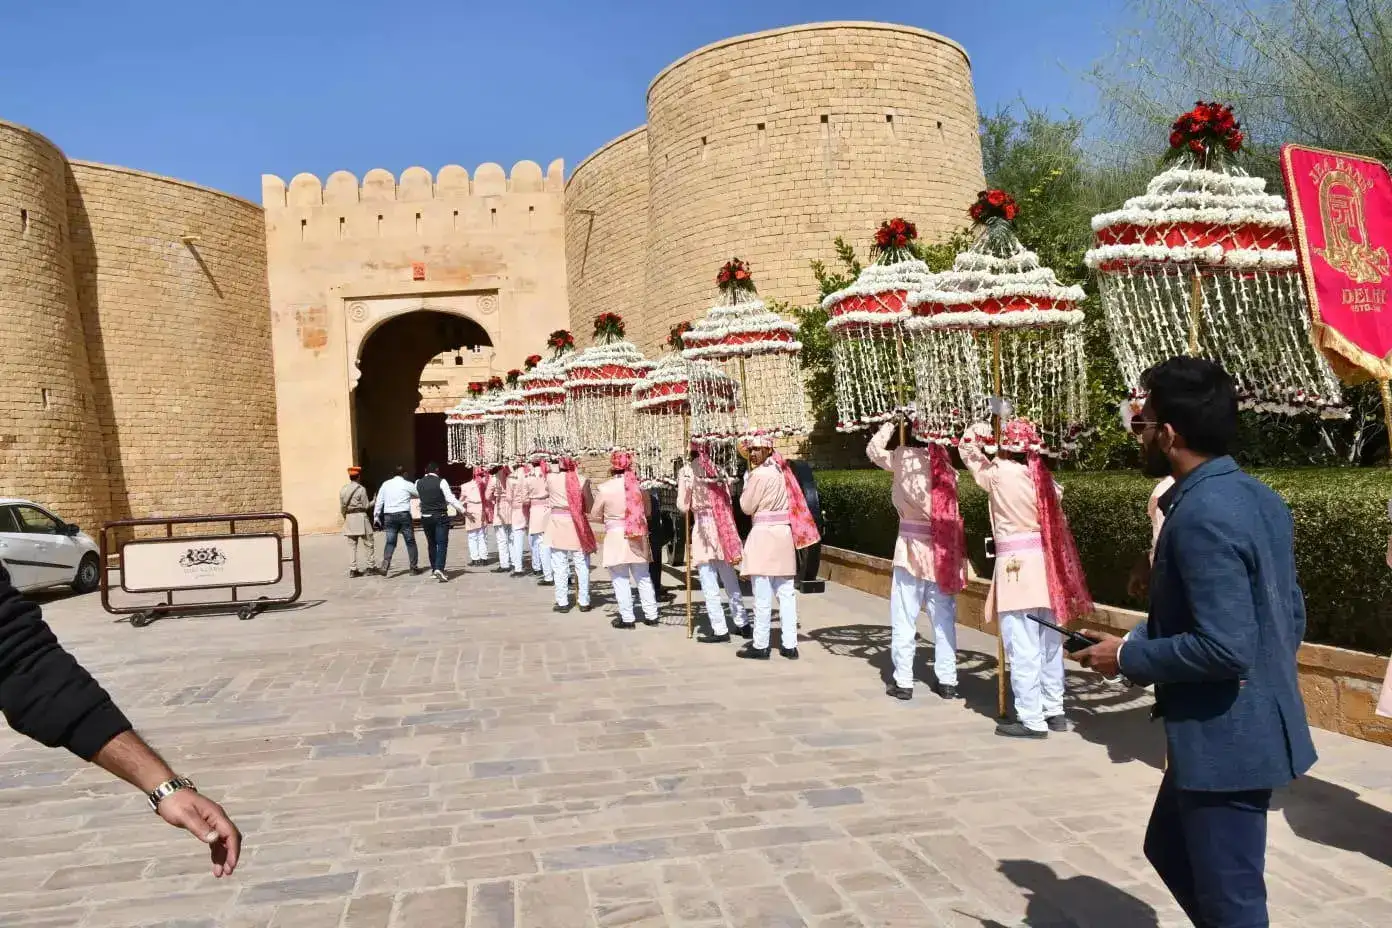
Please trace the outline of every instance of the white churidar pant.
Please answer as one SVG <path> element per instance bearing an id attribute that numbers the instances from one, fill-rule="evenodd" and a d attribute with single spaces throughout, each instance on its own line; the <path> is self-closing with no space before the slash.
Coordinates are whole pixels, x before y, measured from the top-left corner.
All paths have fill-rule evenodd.
<path id="1" fill-rule="evenodd" d="M 730 602 L 731 621 L 737 629 L 743 628 L 747 622 L 738 576 L 732 566 L 727 561 L 720 560 L 702 563 L 697 567 L 699 580 L 712 633 L 717 636 L 729 633 L 720 593 L 723 585 Z"/>
<path id="2" fill-rule="evenodd" d="M 549 581 L 553 579 L 552 560 L 552 552 L 549 546 L 544 543 L 544 533 L 530 534 L 530 540 L 533 568 L 534 572 L 540 572 L 544 579 Z"/>
<path id="3" fill-rule="evenodd" d="M 939 685 L 956 687 L 958 680 L 956 660 L 955 597 L 942 592 L 935 581 L 916 578 L 904 567 L 894 567 L 890 601 L 891 621 L 891 649 L 895 686 L 907 689 L 914 688 L 914 661 L 916 650 L 917 618 L 921 611 L 927 611 L 933 626 L 934 656 L 934 674 Z"/>
<path id="4" fill-rule="evenodd" d="M 645 621 L 656 621 L 658 617 L 658 609 L 653 585 L 647 565 L 624 564 L 608 568 L 619 611 L 619 617 L 624 624 L 633 625 L 635 621 L 633 598 L 633 587 L 636 583 L 641 606 Z"/>
<path id="5" fill-rule="evenodd" d="M 526 528 L 512 527 L 510 531 L 510 541 L 512 560 L 512 570 L 515 575 L 520 575 L 524 573 L 524 549 L 526 548 L 527 536 Z M 536 559 L 534 554 L 532 563 L 536 564 Z"/>
<path id="6" fill-rule="evenodd" d="M 551 554 L 552 562 L 552 578 L 555 584 L 555 603 L 563 608 L 569 604 L 569 570 L 573 566 L 577 577 L 578 585 L 577 602 L 582 606 L 588 606 L 590 602 L 590 581 L 588 556 L 582 551 L 553 550 Z"/>
<path id="7" fill-rule="evenodd" d="M 469 564 L 480 563 L 487 560 L 488 554 L 487 536 L 485 528 L 468 529 Z"/>
<path id="8" fill-rule="evenodd" d="M 1054 613 L 1048 609 L 1030 609 L 1004 612 L 1000 614 L 1001 632 L 1009 666 L 1017 719 L 1031 731 L 1046 731 L 1045 718 L 1063 714 L 1064 673 L 1062 636 L 1027 618 L 1028 612 L 1054 622 Z"/>
<path id="9" fill-rule="evenodd" d="M 797 627 L 796 594 L 793 577 L 775 577 L 753 576 L 751 580 L 755 600 L 754 607 L 754 624 L 752 644 L 755 649 L 769 648 L 773 602 L 776 595 L 779 603 L 781 646 L 786 649 L 797 648 Z"/>
<path id="10" fill-rule="evenodd" d="M 497 525 L 494 532 L 500 568 L 511 569 L 510 542 L 510 526 Z"/>

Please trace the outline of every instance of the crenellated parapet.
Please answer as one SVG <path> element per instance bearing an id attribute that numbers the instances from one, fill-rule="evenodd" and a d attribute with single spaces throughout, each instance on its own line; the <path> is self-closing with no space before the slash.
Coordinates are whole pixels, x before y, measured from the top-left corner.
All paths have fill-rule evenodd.
<path id="1" fill-rule="evenodd" d="M 565 179 L 563 159 L 556 159 L 543 171 L 539 163 L 529 160 L 518 161 L 508 172 L 499 164 L 489 162 L 479 165 L 471 175 L 463 166 L 453 164 L 444 166 L 433 176 L 427 169 L 417 166 L 407 168 L 398 178 L 385 169 L 373 168 L 360 180 L 349 171 L 335 171 L 324 181 L 310 173 L 297 174 L 287 183 L 279 176 L 267 174 L 262 176 L 262 204 L 268 210 L 377 203 L 417 203 L 435 200 L 453 200 L 522 194 L 563 193 Z"/>

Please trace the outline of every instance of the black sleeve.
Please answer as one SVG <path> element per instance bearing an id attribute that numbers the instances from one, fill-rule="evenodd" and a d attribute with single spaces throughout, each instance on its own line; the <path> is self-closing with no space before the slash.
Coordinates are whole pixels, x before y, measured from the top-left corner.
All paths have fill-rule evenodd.
<path id="1" fill-rule="evenodd" d="M 14 730 L 49 747 L 65 747 L 87 762 L 111 739 L 133 727 L 99 684 L 61 645 L 42 618 L 39 606 L 22 598 L 0 565 L 0 709 Z"/>

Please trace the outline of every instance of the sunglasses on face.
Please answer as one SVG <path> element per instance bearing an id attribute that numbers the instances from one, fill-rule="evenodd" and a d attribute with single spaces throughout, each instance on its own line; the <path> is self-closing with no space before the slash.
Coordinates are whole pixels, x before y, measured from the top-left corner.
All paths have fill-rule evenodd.
<path id="1" fill-rule="evenodd" d="M 1130 429 L 1133 434 L 1138 437 L 1142 436 L 1147 430 L 1156 424 L 1153 420 L 1148 419 L 1137 416 L 1132 419 L 1130 423 Z"/>

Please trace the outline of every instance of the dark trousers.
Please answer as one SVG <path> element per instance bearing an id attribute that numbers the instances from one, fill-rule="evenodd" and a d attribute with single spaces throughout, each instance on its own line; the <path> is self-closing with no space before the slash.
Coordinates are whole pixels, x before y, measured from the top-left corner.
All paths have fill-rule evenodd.
<path id="1" fill-rule="evenodd" d="M 1201 792 L 1176 789 L 1171 771 L 1166 772 L 1155 801 L 1144 844 L 1144 853 L 1175 898 L 1197 928 L 1265 928 L 1269 925 L 1264 870 L 1268 812 L 1271 789 L 1236 792 Z"/>
<path id="2" fill-rule="evenodd" d="M 450 528 L 450 520 L 447 514 L 436 516 L 422 516 L 421 523 L 428 551 L 428 558 L 431 570 L 444 571 L 446 563 Z"/>
<path id="3" fill-rule="evenodd" d="M 383 560 L 383 571 L 389 567 L 395 549 L 398 533 L 402 536 L 408 553 L 410 569 L 417 569 L 418 554 L 410 512 L 384 514 L 383 519 L 385 542 Z"/>

